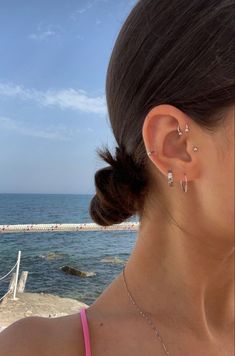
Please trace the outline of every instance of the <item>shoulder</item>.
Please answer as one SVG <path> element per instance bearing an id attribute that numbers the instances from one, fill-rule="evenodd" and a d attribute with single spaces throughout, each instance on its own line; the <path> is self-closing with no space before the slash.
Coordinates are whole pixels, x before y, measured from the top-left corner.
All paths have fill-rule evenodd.
<path id="1" fill-rule="evenodd" d="M 80 319 L 80 313 L 55 318 L 33 317 L 28 317 L 17 321 L 0 333 L 0 356 L 40 356 L 65 355 L 72 356 L 76 355 L 85 356 L 84 349 L 83 333 Z"/>
<path id="2" fill-rule="evenodd" d="M 13 356 L 11 355 L 20 356 L 39 355 L 38 351 L 40 348 L 41 341 L 41 337 L 43 333 L 44 326 L 46 325 L 45 318 L 37 317 L 29 317 L 18 320 L 9 326 L 0 333 L 0 356 Z"/>
<path id="3" fill-rule="evenodd" d="M 78 355 L 82 356 L 85 355 L 82 326 L 80 320 L 80 313 L 55 318 L 36 317 L 29 317 L 21 319 L 10 325 L 10 326 L 0 333 L 0 356 L 48 356 L 56 355 L 57 356 L 61 355 L 73 356 Z"/>

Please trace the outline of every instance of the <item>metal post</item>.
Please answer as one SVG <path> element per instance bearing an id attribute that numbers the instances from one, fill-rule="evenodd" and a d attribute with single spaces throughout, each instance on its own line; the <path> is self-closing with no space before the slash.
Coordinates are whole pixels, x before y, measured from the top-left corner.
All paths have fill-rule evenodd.
<path id="1" fill-rule="evenodd" d="M 16 273 L 15 283 L 14 290 L 13 300 L 17 300 L 16 295 L 17 286 L 18 282 L 19 270 L 21 255 L 21 251 L 18 251 L 18 257 Z"/>
<path id="2" fill-rule="evenodd" d="M 18 287 L 18 293 L 23 293 L 25 288 L 26 283 L 28 275 L 28 271 L 22 271 L 21 276 L 19 280 Z"/>

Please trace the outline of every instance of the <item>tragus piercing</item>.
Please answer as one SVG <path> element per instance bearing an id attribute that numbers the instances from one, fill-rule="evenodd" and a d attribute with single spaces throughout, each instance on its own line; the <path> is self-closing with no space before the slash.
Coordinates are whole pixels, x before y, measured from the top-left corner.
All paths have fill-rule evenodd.
<path id="1" fill-rule="evenodd" d="M 168 176 L 167 174 L 168 178 L 168 185 L 171 187 L 173 187 L 173 174 L 172 170 L 168 170 Z"/>

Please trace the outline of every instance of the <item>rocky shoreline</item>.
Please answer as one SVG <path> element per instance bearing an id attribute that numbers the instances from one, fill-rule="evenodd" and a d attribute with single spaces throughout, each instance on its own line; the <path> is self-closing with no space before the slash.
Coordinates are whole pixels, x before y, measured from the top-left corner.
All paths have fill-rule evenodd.
<path id="1" fill-rule="evenodd" d="M 11 324 L 20 319 L 30 316 L 53 317 L 58 317 L 76 313 L 83 307 L 88 307 L 88 305 L 82 302 L 69 298 L 62 298 L 58 296 L 50 294 L 44 293 L 32 293 L 27 292 L 23 293 L 17 293 L 17 300 L 12 300 L 12 295 L 6 297 L 0 305 L 0 331 Z"/>

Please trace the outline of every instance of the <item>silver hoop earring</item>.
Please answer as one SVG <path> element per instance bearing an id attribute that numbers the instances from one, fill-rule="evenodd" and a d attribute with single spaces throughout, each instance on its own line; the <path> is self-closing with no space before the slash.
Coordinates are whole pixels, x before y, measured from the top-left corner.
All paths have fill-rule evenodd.
<path id="1" fill-rule="evenodd" d="M 180 183 L 182 190 L 186 193 L 188 190 L 188 183 L 186 174 L 184 172 L 184 180 L 181 180 Z"/>
<path id="2" fill-rule="evenodd" d="M 168 176 L 167 174 L 168 178 L 168 185 L 171 187 L 173 187 L 173 174 L 172 170 L 168 170 Z"/>

